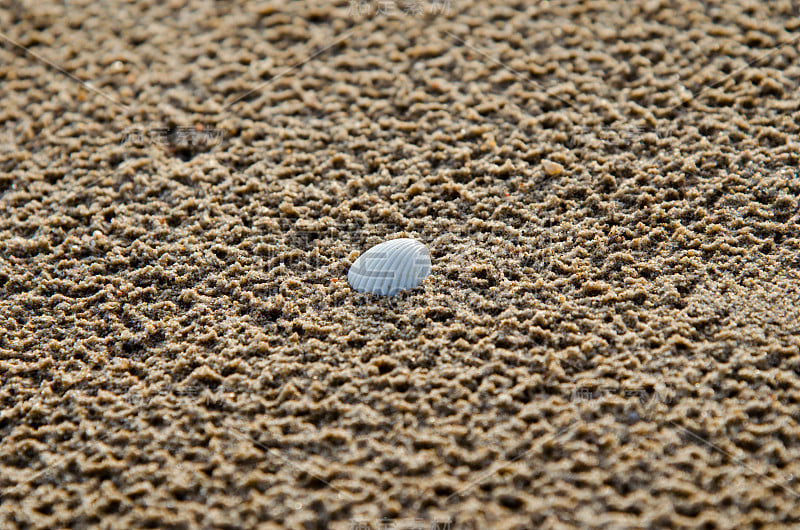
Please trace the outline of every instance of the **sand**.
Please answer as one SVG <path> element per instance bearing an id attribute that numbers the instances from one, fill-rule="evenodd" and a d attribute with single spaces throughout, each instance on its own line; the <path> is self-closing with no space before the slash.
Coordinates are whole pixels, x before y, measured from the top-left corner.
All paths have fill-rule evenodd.
<path id="1" fill-rule="evenodd" d="M 278 2 L 11 0 L 0 4 L 0 528 L 432 528 L 779 528 L 800 525 L 800 174 L 800 17 L 797 2 L 407 2 L 403 4 Z M 390 299 L 355 293 L 346 284 L 347 267 L 368 247 L 394 237 L 415 237 L 430 246 L 433 272 L 420 287 Z"/>

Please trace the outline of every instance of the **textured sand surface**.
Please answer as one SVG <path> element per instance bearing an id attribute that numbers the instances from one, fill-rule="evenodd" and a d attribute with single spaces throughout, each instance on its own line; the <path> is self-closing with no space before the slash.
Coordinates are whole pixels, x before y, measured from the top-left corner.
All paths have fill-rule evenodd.
<path id="1" fill-rule="evenodd" d="M 0 528 L 301 528 L 397 528 L 451 522 L 453 528 L 779 528 L 800 525 L 800 17 L 797 2 L 466 2 L 396 4 L 392 13 L 376 2 L 326 4 L 204 1 L 0 0 Z M 345 279 L 349 265 L 369 246 L 401 235 L 426 241 L 433 255 L 433 273 L 419 288 L 389 299 L 351 292 Z"/>

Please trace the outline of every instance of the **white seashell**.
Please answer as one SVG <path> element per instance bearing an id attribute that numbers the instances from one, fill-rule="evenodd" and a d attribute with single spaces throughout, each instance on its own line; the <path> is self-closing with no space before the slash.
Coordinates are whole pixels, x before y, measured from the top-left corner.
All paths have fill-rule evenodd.
<path id="1" fill-rule="evenodd" d="M 402 290 L 409 289 L 416 287 L 431 273 L 431 260 L 428 248 L 422 243 L 409 237 L 387 241 L 372 247 L 359 257 L 350 268 L 347 279 L 352 288 L 359 292 L 369 292 L 375 294 L 393 296 Z"/>

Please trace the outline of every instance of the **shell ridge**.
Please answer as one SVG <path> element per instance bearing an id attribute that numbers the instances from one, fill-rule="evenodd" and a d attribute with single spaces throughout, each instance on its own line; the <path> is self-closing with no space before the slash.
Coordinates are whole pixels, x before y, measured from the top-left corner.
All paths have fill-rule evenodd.
<path id="1" fill-rule="evenodd" d="M 384 242 L 370 248 L 364 255 L 373 261 L 365 277 L 365 291 L 377 294 L 383 294 L 383 285 L 386 273 L 392 254 L 392 247 L 391 242 Z"/>
<path id="2" fill-rule="evenodd" d="M 404 272 L 408 267 L 409 259 L 409 255 L 415 252 L 415 242 L 411 240 L 407 240 L 397 246 L 398 250 L 396 255 L 392 262 L 393 276 L 387 286 L 388 294 L 392 296 L 401 290 L 406 288 L 407 282 L 404 276 Z"/>
<path id="3" fill-rule="evenodd" d="M 365 263 L 369 263 L 370 265 L 363 275 L 363 292 L 374 292 L 378 279 L 378 274 L 375 274 L 385 267 L 386 258 L 378 247 L 381 245 L 376 245 L 364 253 Z"/>
<path id="4" fill-rule="evenodd" d="M 413 266 L 411 272 L 414 276 L 413 287 L 416 287 L 421 284 L 424 279 L 430 274 L 431 266 L 431 262 L 429 250 L 423 244 L 417 247 L 414 259 L 412 264 Z"/>
<path id="5" fill-rule="evenodd" d="M 366 289 L 366 283 L 368 280 L 369 263 L 368 250 L 358 257 L 351 267 L 351 268 L 348 274 L 348 281 L 355 290 L 359 292 L 364 292 Z"/>
<path id="6" fill-rule="evenodd" d="M 378 271 L 373 271 L 373 281 L 370 291 L 376 294 L 381 295 L 385 294 L 384 289 L 390 265 L 393 258 L 395 257 L 392 252 L 394 246 L 389 242 L 385 242 L 379 245 L 382 258 L 381 266 Z"/>
<path id="7" fill-rule="evenodd" d="M 403 286 L 403 288 L 410 288 L 415 286 L 416 279 L 414 278 L 415 272 L 415 265 L 416 257 L 419 253 L 419 245 L 412 242 L 407 250 L 406 255 L 402 264 L 402 267 L 398 269 L 398 284 Z"/>

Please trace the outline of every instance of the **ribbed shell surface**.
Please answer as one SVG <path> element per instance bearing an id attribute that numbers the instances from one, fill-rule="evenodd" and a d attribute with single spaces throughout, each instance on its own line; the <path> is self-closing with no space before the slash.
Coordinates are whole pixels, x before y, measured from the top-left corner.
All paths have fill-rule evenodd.
<path id="1" fill-rule="evenodd" d="M 359 292 L 369 292 L 375 294 L 393 296 L 402 290 L 409 289 L 416 287 L 430 274 L 431 268 L 430 253 L 424 244 L 416 240 L 408 238 L 403 238 L 385 242 L 372 247 L 359 257 L 352 265 L 348 273 L 348 281 L 352 288 Z"/>

